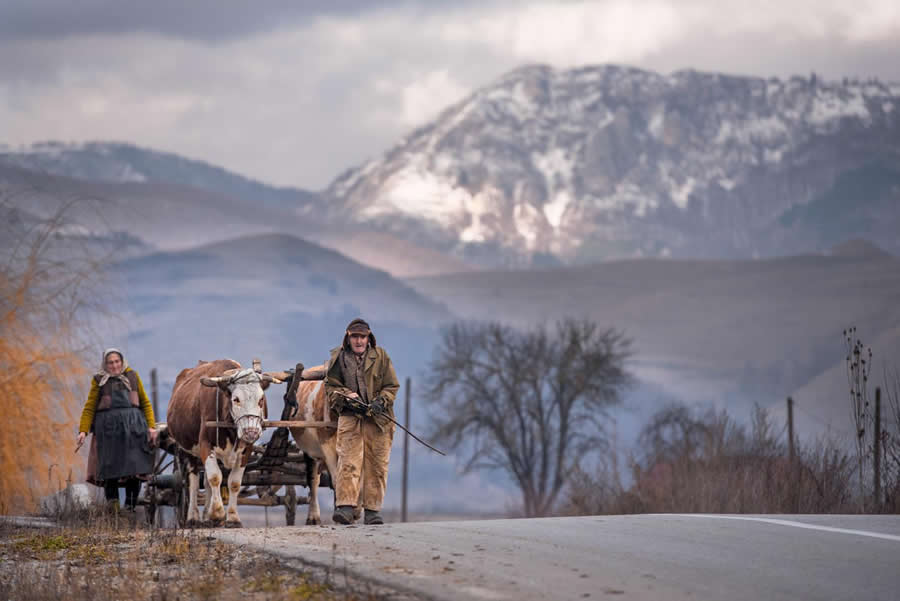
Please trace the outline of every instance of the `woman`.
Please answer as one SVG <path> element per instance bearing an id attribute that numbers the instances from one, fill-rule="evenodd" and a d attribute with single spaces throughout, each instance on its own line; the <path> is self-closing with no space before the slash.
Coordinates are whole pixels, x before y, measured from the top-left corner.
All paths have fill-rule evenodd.
<path id="1" fill-rule="evenodd" d="M 136 507 L 141 478 L 152 472 L 154 458 L 150 446 L 156 442 L 154 413 L 137 372 L 129 367 L 121 351 L 112 347 L 104 352 L 100 371 L 92 379 L 91 389 L 82 413 L 77 443 L 80 448 L 89 431 L 93 432 L 89 457 L 87 478 L 88 482 L 104 487 L 107 501 L 113 508 L 118 506 L 118 488 L 123 482 L 126 490 L 126 508 L 133 511 Z"/>

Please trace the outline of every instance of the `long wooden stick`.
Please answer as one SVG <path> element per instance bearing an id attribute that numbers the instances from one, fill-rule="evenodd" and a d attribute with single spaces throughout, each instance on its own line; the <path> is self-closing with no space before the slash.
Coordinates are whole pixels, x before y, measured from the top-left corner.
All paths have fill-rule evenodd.
<path id="1" fill-rule="evenodd" d="M 314 428 L 337 428 L 337 422 L 327 421 L 301 421 L 279 420 L 263 420 L 263 427 L 295 427 L 299 428 L 303 427 Z M 227 422 L 215 421 L 205 421 L 206 427 L 235 428 L 235 424 Z"/>

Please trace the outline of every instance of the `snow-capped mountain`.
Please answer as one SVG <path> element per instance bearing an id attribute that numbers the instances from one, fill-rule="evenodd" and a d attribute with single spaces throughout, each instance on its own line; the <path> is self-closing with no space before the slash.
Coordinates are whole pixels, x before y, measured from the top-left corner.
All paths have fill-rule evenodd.
<path id="1" fill-rule="evenodd" d="M 681 71 L 668 76 L 632 68 L 601 66 L 564 70 L 533 66 L 517 69 L 443 112 L 435 121 L 414 132 L 382 156 L 341 175 L 326 191 L 333 216 L 370 224 L 465 257 L 517 264 L 549 257 L 578 261 L 627 256 L 764 256 L 824 249 L 856 235 L 873 239 L 895 253 L 900 249 L 896 233 L 900 218 L 900 85 L 871 81 L 824 82 L 813 76 L 778 80 Z M 865 216 L 842 230 L 849 210 Z"/>
<path id="2" fill-rule="evenodd" d="M 0 163 L 39 172 L 84 180 L 119 183 L 170 183 L 222 194 L 234 198 L 242 198 L 270 207 L 300 209 L 316 202 L 317 197 L 314 193 L 294 188 L 277 188 L 236 174 L 204 162 L 185 158 L 175 154 L 146 149 L 129 144 L 107 142 L 67 143 L 49 141 L 20 147 L 0 146 Z"/>

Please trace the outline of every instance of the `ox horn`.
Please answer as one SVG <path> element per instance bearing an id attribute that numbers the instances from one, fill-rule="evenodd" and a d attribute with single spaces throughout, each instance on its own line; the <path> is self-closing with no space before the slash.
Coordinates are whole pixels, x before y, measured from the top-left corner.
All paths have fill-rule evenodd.
<path id="1" fill-rule="evenodd" d="M 201 382 L 203 385 L 212 387 L 216 386 L 225 387 L 230 382 L 232 377 L 240 371 L 239 367 L 234 369 L 230 369 L 225 371 L 222 376 L 212 377 L 205 377 L 201 378 Z"/>
<path id="2" fill-rule="evenodd" d="M 282 371 L 272 372 L 266 372 L 262 375 L 267 375 L 280 383 L 289 378 L 292 377 L 293 373 L 292 371 L 286 371 Z"/>
<path id="3" fill-rule="evenodd" d="M 326 366 L 327 365 L 323 364 L 303 369 L 301 376 L 301 380 L 324 380 L 326 377 Z"/>
<path id="4" fill-rule="evenodd" d="M 285 372 L 263 372 L 261 375 L 261 380 L 278 384 L 283 382 L 286 377 Z"/>
<path id="5" fill-rule="evenodd" d="M 221 377 L 205 377 L 201 378 L 201 383 L 205 386 L 213 387 L 226 385 L 230 379 L 229 377 L 219 376 Z"/>
<path id="6" fill-rule="evenodd" d="M 302 369 L 299 380 L 324 380 L 325 378 L 326 365 L 324 364 Z M 294 369 L 275 372 L 266 372 L 271 376 L 279 380 L 285 380 L 294 376 L 296 372 Z"/>

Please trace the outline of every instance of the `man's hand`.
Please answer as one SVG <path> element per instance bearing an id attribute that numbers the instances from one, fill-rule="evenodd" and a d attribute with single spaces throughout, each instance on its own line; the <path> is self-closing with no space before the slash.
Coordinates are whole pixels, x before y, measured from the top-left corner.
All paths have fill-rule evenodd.
<path id="1" fill-rule="evenodd" d="M 348 408 L 355 414 L 361 417 L 367 414 L 368 409 L 360 396 L 354 392 L 348 397 Z"/>
<path id="2" fill-rule="evenodd" d="M 371 402 L 369 408 L 368 415 L 375 416 L 379 416 L 387 412 L 387 409 L 384 401 L 382 397 L 378 396 Z"/>
<path id="3" fill-rule="evenodd" d="M 355 415 L 362 416 L 366 415 L 367 409 L 362 400 L 357 393 L 351 392 L 348 394 L 338 393 L 337 397 L 340 402 L 335 408 L 337 409 L 340 414 L 346 411 Z"/>

